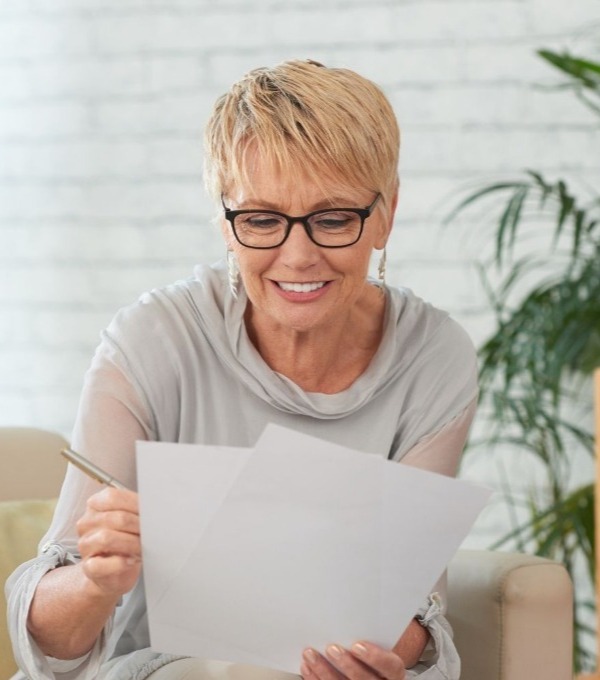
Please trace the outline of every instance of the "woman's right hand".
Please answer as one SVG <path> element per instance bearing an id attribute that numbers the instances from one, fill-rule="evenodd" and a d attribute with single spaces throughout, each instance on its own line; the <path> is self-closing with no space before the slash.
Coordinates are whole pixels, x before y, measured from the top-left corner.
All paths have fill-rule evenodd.
<path id="1" fill-rule="evenodd" d="M 85 576 L 103 593 L 117 598 L 128 592 L 135 586 L 141 570 L 141 549 L 138 496 L 136 492 L 108 487 L 89 497 L 86 510 L 76 526 L 79 537 L 78 545 L 82 560 L 82 568 Z"/>

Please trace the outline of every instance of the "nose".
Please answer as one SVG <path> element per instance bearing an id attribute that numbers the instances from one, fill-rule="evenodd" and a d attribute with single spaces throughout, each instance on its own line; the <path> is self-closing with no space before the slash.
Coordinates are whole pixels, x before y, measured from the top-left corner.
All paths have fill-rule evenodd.
<path id="1" fill-rule="evenodd" d="M 287 239 L 279 248 L 279 255 L 283 263 L 289 267 L 302 268 L 310 267 L 321 259 L 321 249 L 314 243 L 310 239 L 302 222 L 296 220 L 293 224 Z"/>

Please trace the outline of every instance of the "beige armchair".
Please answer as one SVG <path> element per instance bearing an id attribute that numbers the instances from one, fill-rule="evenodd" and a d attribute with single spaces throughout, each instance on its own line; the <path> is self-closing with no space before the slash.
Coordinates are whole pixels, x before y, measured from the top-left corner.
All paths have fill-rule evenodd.
<path id="1" fill-rule="evenodd" d="M 524 554 L 460 550 L 448 566 L 448 615 L 462 660 L 461 680 L 568 680 L 573 677 L 572 662 L 573 628 L 573 596 L 571 580 L 564 566 L 552 561 Z"/>
<path id="2" fill-rule="evenodd" d="M 36 428 L 0 427 L 0 612 L 0 680 L 7 680 L 17 669 L 13 659 L 6 623 L 6 602 L 3 583 L 17 566 L 35 555 L 38 542 L 49 525 L 66 468 L 66 462 L 58 453 L 68 443 L 61 435 Z"/>
<path id="3" fill-rule="evenodd" d="M 68 445 L 66 441 L 60 434 L 35 428 L 19 427 L 0 427 L 0 501 L 28 499 L 43 499 L 56 498 L 60 490 L 67 464 L 65 459 L 59 455 L 61 449 Z"/>
<path id="4" fill-rule="evenodd" d="M 559 564 L 533 556 L 482 551 L 459 551 L 448 567 L 449 616 L 463 663 L 462 680 L 569 680 L 572 676 L 572 589 L 566 570 Z M 65 443 L 61 436 L 36 430 L 0 428 L 0 580 L 2 584 L 17 565 L 35 554 L 37 544 L 49 523 L 64 470 L 64 463 L 58 453 Z M 7 680 L 16 669 L 10 649 L 4 615 L 0 619 L 0 680 Z M 3 589 L 0 595 L 0 609 L 6 611 Z M 21 485 L 18 500 L 15 493 L 17 478 Z"/>

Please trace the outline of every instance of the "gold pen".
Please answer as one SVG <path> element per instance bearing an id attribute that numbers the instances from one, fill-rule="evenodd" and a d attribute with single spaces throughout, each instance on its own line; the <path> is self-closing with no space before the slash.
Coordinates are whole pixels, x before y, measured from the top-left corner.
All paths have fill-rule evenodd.
<path id="1" fill-rule="evenodd" d="M 69 448 L 65 448 L 60 452 L 66 459 L 92 478 L 99 482 L 118 489 L 127 489 L 127 487 L 113 477 L 78 453 Z"/>

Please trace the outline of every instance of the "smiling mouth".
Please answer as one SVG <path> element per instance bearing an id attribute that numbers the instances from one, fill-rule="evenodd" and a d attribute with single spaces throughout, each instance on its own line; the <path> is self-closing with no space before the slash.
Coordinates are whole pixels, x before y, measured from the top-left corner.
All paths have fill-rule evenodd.
<path id="1" fill-rule="evenodd" d="M 326 284 L 322 281 L 320 282 L 297 283 L 291 282 L 277 282 L 277 285 L 284 291 L 289 292 L 306 293 L 313 292 L 321 288 Z"/>

